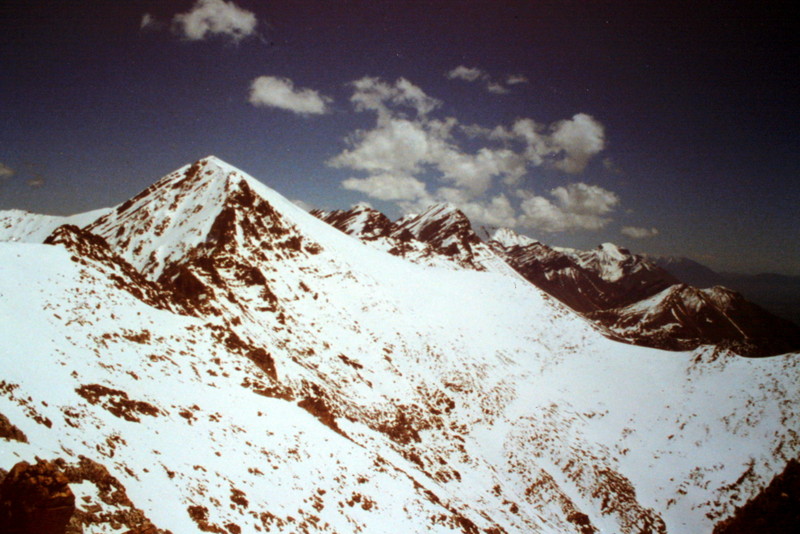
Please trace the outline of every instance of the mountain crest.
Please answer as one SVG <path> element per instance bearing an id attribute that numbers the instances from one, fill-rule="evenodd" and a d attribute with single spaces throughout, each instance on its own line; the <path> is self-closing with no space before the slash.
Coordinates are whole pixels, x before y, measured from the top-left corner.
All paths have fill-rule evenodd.
<path id="1" fill-rule="evenodd" d="M 406 230 L 417 239 L 430 244 L 437 248 L 444 250 L 446 254 L 453 255 L 464 253 L 470 253 L 472 245 L 482 242 L 472 229 L 471 224 L 466 215 L 450 203 L 442 203 L 433 205 L 419 215 L 409 215 L 397 221 L 397 225 L 401 230 Z"/>
<path id="2" fill-rule="evenodd" d="M 101 236 L 128 262 L 150 279 L 157 280 L 168 265 L 180 261 L 196 248 L 230 247 L 243 245 L 247 240 L 262 247 L 300 248 L 300 236 L 290 236 L 289 224 L 270 204 L 271 196 L 277 196 L 274 192 L 230 165 L 213 156 L 209 156 L 169 174 L 111 212 L 88 226 L 88 230 Z"/>
<path id="3" fill-rule="evenodd" d="M 373 240 L 383 237 L 388 237 L 396 228 L 393 222 L 382 213 L 363 203 L 358 203 L 349 210 L 336 210 L 328 212 L 321 210 L 313 210 L 311 214 L 330 224 L 344 233 L 357 237 L 363 240 Z"/>
<path id="4" fill-rule="evenodd" d="M 518 246 L 523 247 L 538 243 L 539 241 L 518 233 L 510 228 L 503 227 L 501 228 L 497 228 L 492 231 L 488 229 L 484 229 L 487 235 L 487 238 L 490 243 L 495 242 L 507 248 Z"/>

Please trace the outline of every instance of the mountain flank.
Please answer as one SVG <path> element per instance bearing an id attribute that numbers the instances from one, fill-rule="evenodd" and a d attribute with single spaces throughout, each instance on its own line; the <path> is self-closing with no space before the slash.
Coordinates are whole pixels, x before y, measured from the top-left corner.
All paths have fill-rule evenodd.
<path id="1" fill-rule="evenodd" d="M 466 216 L 452 205 L 433 205 L 422 214 L 406 216 L 394 222 L 371 207 L 359 204 L 350 210 L 312 211 L 313 215 L 372 246 L 417 263 L 483 271 L 503 272 L 509 267 L 526 280 L 590 320 L 609 337 L 639 345 L 670 350 L 688 350 L 707 344 L 725 346 L 745 356 L 760 357 L 781 354 L 800 349 L 800 327 L 751 303 L 739 294 L 720 286 L 701 291 L 686 285 L 656 262 L 611 243 L 605 243 L 590 251 L 551 247 L 506 228 L 491 230 L 483 229 L 484 241 L 473 230 Z"/>
<path id="2" fill-rule="evenodd" d="M 20 484 L 56 498 L 57 519 L 89 533 L 113 531 L 195 533 L 305 532 L 514 533 L 709 533 L 760 496 L 800 453 L 800 361 L 795 351 L 748 359 L 739 347 L 702 336 L 755 326 L 743 316 L 703 314 L 705 307 L 736 309 L 738 297 L 726 291 L 700 292 L 686 286 L 674 297 L 690 321 L 675 331 L 654 314 L 676 284 L 621 307 L 619 284 L 646 293 L 656 291 L 658 272 L 619 247 L 604 246 L 593 254 L 536 247 L 537 243 L 504 230 L 493 242 L 481 239 L 458 210 L 444 205 L 392 223 L 360 206 L 358 213 L 336 215 L 345 232 L 307 213 L 251 176 L 212 156 L 168 174 L 135 197 L 76 225 L 74 218 L 37 240 L 54 220 L 25 216 L 25 233 L 11 225 L 12 240 L 0 241 L 0 486 L 0 513 L 18 518 Z M 578 302 L 609 307 L 580 313 L 531 281 L 505 258 L 512 253 L 536 258 L 553 277 L 579 273 L 598 286 L 571 293 Z M 682 340 L 684 327 L 691 343 L 672 351 L 644 346 L 634 336 L 654 332 Z M 711 319 L 712 330 L 691 331 L 696 318 Z M 590 314 L 617 310 L 610 327 Z M 627 322 L 638 313 L 645 328 L 638 332 Z M 548 253 L 565 263 L 549 268 Z"/>

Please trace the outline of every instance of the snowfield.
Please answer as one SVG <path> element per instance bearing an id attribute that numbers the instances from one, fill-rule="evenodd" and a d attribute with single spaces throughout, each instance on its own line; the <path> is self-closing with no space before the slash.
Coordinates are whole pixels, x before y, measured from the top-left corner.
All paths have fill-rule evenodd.
<path id="1" fill-rule="evenodd" d="M 210 157 L 168 175 L 129 202 L 81 221 L 88 232 L 103 237 L 118 264 L 108 260 L 103 247 L 77 228 L 49 244 L 0 242 L 0 411 L 28 440 L 0 440 L 0 468 L 37 457 L 77 462 L 82 455 L 106 467 L 125 487 L 129 498 L 157 527 L 177 533 L 213 532 L 649 532 L 704 533 L 766 487 L 800 451 L 800 360 L 797 353 L 751 360 L 709 345 L 688 352 L 668 352 L 609 341 L 587 320 L 513 273 L 446 268 L 412 263 L 365 244 L 329 226 L 232 166 Z M 93 488 L 76 484 L 72 491 L 94 503 Z M 107 524 L 88 525 L 84 532 L 107 532 Z M 41 237 L 36 228 L 6 235 Z M 143 275 L 141 281 L 123 268 L 125 261 Z M 159 291 L 163 302 L 146 298 L 149 290 Z"/>

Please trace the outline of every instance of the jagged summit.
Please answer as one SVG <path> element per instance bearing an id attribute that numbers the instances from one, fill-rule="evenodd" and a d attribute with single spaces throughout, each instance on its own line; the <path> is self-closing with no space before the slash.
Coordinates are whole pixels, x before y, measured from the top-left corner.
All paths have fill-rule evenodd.
<path id="1" fill-rule="evenodd" d="M 539 241 L 524 235 L 520 234 L 509 228 L 502 227 L 504 228 L 497 228 L 492 231 L 486 231 L 488 241 L 497 243 L 508 248 L 516 246 L 524 247 L 532 244 L 539 243 Z"/>
<path id="2" fill-rule="evenodd" d="M 435 204 L 420 214 L 408 215 L 394 222 L 369 205 L 359 204 L 348 210 L 325 211 L 315 210 L 310 213 L 343 232 L 359 239 L 372 247 L 406 259 L 415 263 L 446 268 L 499 272 L 514 276 L 513 270 L 492 252 L 490 248 L 477 237 L 465 215 L 451 204 Z"/>
<path id="3" fill-rule="evenodd" d="M 628 250 L 612 243 L 605 243 L 592 250 L 584 251 L 569 249 L 557 249 L 569 256 L 584 269 L 593 273 L 603 280 L 616 286 L 617 296 L 612 300 L 618 305 L 626 305 L 651 296 L 680 281 L 666 271 L 649 261 L 643 256 L 632 253 Z"/>
<path id="4" fill-rule="evenodd" d="M 311 214 L 327 222 L 344 233 L 366 240 L 375 240 L 382 237 L 388 237 L 396 228 L 390 219 L 380 212 L 365 203 L 358 203 L 349 210 L 336 210 L 328 212 L 321 210 L 312 210 Z"/>
<path id="5" fill-rule="evenodd" d="M 614 282 L 633 271 L 650 267 L 645 265 L 642 257 L 633 255 L 629 250 L 612 243 L 606 242 L 589 251 L 575 251 L 571 253 L 582 266 L 595 272 L 605 280 Z"/>
<path id="6" fill-rule="evenodd" d="M 397 226 L 402 230 L 406 230 L 417 239 L 429 243 L 435 247 L 450 251 L 452 255 L 467 253 L 471 253 L 471 245 L 482 242 L 472 229 L 469 219 L 451 203 L 442 203 L 433 205 L 418 215 L 409 215 L 397 221 Z"/>
<path id="7" fill-rule="evenodd" d="M 433 203 L 428 206 L 422 211 L 418 213 L 408 213 L 400 220 L 407 219 L 415 219 L 428 217 L 439 218 L 460 211 L 453 203 L 447 202 L 436 202 L 438 203 Z"/>
<path id="8" fill-rule="evenodd" d="M 111 246 L 117 249 L 123 258 L 151 279 L 157 279 L 168 264 L 177 262 L 198 246 L 209 246 L 223 238 L 242 239 L 245 226 L 234 229 L 230 224 L 236 220 L 241 221 L 251 216 L 260 220 L 271 212 L 270 202 L 282 204 L 282 209 L 292 211 L 285 199 L 253 178 L 214 156 L 209 156 L 169 174 L 88 226 L 88 230 L 105 238 Z"/>
<path id="9" fill-rule="evenodd" d="M 750 322 L 774 326 L 790 343 L 771 343 L 765 334 L 743 341 L 743 335 L 735 328 L 718 328 L 710 321 L 695 321 L 693 328 L 680 332 L 680 341 L 666 342 L 663 330 L 648 326 L 643 318 L 640 331 L 632 336 L 629 330 L 630 321 L 617 321 L 621 317 L 632 317 L 638 309 L 656 309 L 659 301 L 650 298 L 660 293 L 680 295 L 665 301 L 688 306 L 693 302 L 705 302 L 711 307 L 723 309 L 742 298 L 730 290 L 720 287 L 701 293 L 689 286 L 679 286 L 676 278 L 644 256 L 635 254 L 623 247 L 607 241 L 590 251 L 551 247 L 505 228 L 480 230 L 486 242 L 477 239 L 466 217 L 452 205 L 434 205 L 421 214 L 407 216 L 394 223 L 377 211 L 367 206 L 355 206 L 350 210 L 315 214 L 339 229 L 381 249 L 418 263 L 456 266 L 461 268 L 508 273 L 508 266 L 526 280 L 591 320 L 609 336 L 637 344 L 675 350 L 691 349 L 709 341 L 754 355 L 777 354 L 800 346 L 800 341 L 783 322 L 756 307 L 735 305 L 740 314 L 736 324 Z M 681 314 L 677 308 L 668 313 Z"/>
<path id="10" fill-rule="evenodd" d="M 609 257 L 618 259 L 623 260 L 631 255 L 631 251 L 614 243 L 609 242 L 605 242 L 598 246 L 597 248 L 601 253 L 606 255 Z"/>

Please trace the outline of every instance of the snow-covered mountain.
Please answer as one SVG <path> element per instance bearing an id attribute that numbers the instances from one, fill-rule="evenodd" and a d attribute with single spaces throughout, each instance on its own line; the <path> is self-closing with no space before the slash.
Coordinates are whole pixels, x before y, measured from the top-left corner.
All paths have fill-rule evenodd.
<path id="1" fill-rule="evenodd" d="M 800 328 L 745 300 L 740 294 L 723 287 L 701 290 L 679 283 L 674 276 L 645 256 L 636 255 L 612 244 L 605 244 L 592 251 L 553 248 L 532 240 L 526 241 L 508 228 L 488 235 L 489 243 L 498 255 L 527 280 L 595 322 L 615 338 L 640 345 L 671 350 L 688 350 L 707 344 L 722 345 L 749 356 L 771 356 L 800 348 Z"/>
<path id="2" fill-rule="evenodd" d="M 451 204 L 434 204 L 422 213 L 406 216 L 395 222 L 371 207 L 360 204 L 348 210 L 339 210 L 328 212 L 316 210 L 310 213 L 338 229 L 367 243 L 373 247 L 420 264 L 450 268 L 497 272 L 512 275 L 514 270 L 493 252 L 490 247 L 479 238 L 467 217 Z"/>
<path id="3" fill-rule="evenodd" d="M 118 530 L 114 524 L 146 531 L 246 533 L 255 532 L 708 532 L 764 489 L 800 452 L 800 357 L 793 353 L 762 359 L 743 358 L 724 348 L 704 346 L 691 351 L 669 352 L 611 341 L 586 319 L 511 270 L 485 268 L 482 242 L 473 242 L 447 208 L 395 223 L 437 254 L 455 244 L 459 258 L 469 244 L 475 268 L 418 264 L 339 231 L 234 167 L 211 156 L 171 173 L 137 196 L 83 226 L 60 227 L 44 243 L 0 242 L 0 468 L 11 472 L 0 485 L 0 518 L 20 517 L 14 489 L 46 472 L 57 496 L 74 495 L 74 521 L 88 533 Z"/>
<path id="4" fill-rule="evenodd" d="M 569 249 L 561 249 L 585 269 L 596 274 L 605 281 L 612 283 L 616 286 L 620 294 L 617 300 L 618 305 L 629 304 L 653 295 L 679 282 L 676 278 L 641 255 L 633 254 L 627 249 L 618 246 L 612 243 L 605 243 L 590 251 L 580 251 Z"/>
<path id="5" fill-rule="evenodd" d="M 66 217 L 37 214 L 21 210 L 10 210 L 0 211 L 0 242 L 20 242 L 41 243 L 58 227 L 64 225 L 76 225 L 81 227 L 86 225 L 109 212 L 109 209 L 100 209 L 89 212 Z"/>
<path id="6" fill-rule="evenodd" d="M 738 293 L 720 286 L 706 289 L 699 289 L 683 284 L 676 284 L 649 298 L 624 307 L 593 312 L 587 315 L 608 327 L 622 338 L 641 345 L 674 350 L 693 349 L 699 341 L 729 348 L 740 354 L 751 356 L 766 356 L 785 353 L 800 346 L 800 330 L 794 324 L 774 316 L 757 306 L 747 301 Z"/>
<path id="7" fill-rule="evenodd" d="M 701 288 L 707 288 L 720 285 L 733 289 L 741 293 L 748 299 L 778 316 L 791 321 L 796 325 L 800 325 L 800 276 L 794 276 L 771 273 L 752 274 L 732 273 L 719 273 L 691 259 L 683 257 L 651 257 L 651 261 L 669 272 L 683 282 Z"/>
<path id="8" fill-rule="evenodd" d="M 614 284 L 602 278 L 595 272 L 587 269 L 579 264 L 572 256 L 537 241 L 525 241 L 523 237 L 509 229 L 501 229 L 488 236 L 489 243 L 495 252 L 528 281 L 555 297 L 576 311 L 584 313 L 613 307 L 619 300 L 621 295 Z"/>

